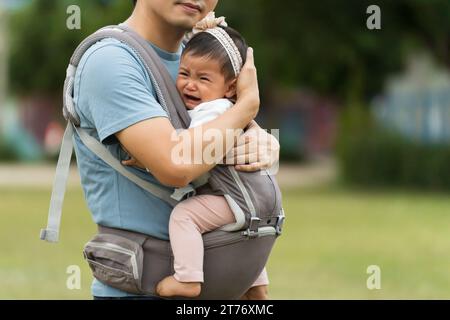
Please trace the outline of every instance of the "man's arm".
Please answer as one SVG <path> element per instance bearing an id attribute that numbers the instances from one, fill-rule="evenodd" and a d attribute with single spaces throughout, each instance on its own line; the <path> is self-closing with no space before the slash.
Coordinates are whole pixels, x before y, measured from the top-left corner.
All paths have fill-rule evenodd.
<path id="1" fill-rule="evenodd" d="M 215 163 L 205 163 L 203 158 L 201 164 L 196 164 L 194 160 L 195 155 L 191 155 L 192 161 L 180 164 L 172 159 L 172 151 L 179 142 L 172 138 L 176 133 L 168 118 L 152 118 L 133 125 L 115 134 L 119 141 L 133 157 L 147 168 L 163 184 L 172 186 L 181 187 L 186 185 L 214 167 Z M 227 136 L 226 131 L 232 129 L 243 129 L 257 114 L 259 107 L 259 94 L 256 71 L 253 60 L 253 51 L 249 49 L 247 60 L 238 79 L 237 88 L 238 99 L 235 105 L 219 117 L 201 126 L 202 132 L 207 132 L 210 128 L 220 133 L 222 148 L 216 149 L 215 159 L 222 159 L 232 146 L 227 146 L 226 141 Z M 187 135 L 191 141 L 197 140 L 192 145 L 199 144 L 202 153 L 212 143 L 200 137 L 195 137 L 194 128 L 183 131 L 182 135 Z"/>

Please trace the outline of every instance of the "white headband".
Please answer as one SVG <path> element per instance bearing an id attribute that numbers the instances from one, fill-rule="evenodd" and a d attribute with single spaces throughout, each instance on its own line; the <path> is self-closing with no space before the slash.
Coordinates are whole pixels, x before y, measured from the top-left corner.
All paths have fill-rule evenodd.
<path id="1" fill-rule="evenodd" d="M 240 53 L 236 45 L 232 39 L 225 30 L 220 27 L 216 27 L 212 29 L 208 29 L 204 31 L 212 35 L 219 41 L 226 51 L 232 64 L 235 76 L 238 76 L 242 67 L 243 61 Z"/>
<path id="2" fill-rule="evenodd" d="M 207 16 L 198 23 L 196 25 L 193 30 L 193 35 L 202 32 L 206 32 L 210 34 L 216 38 L 221 44 L 225 50 L 232 64 L 235 76 L 237 76 L 240 72 L 243 64 L 243 60 L 241 55 L 235 43 L 226 31 L 219 26 L 227 27 L 227 24 L 224 17 L 215 18 L 215 12 L 210 12 Z"/>

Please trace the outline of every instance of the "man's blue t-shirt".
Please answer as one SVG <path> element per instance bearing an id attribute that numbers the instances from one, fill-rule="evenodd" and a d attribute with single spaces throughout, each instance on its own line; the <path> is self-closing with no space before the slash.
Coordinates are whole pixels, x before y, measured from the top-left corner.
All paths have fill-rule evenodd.
<path id="1" fill-rule="evenodd" d="M 90 47 L 82 58 L 77 70 L 74 87 L 74 98 L 76 109 L 81 121 L 81 127 L 91 130 L 91 135 L 103 142 L 114 156 L 120 160 L 125 160 L 127 156 L 118 143 L 114 134 L 141 121 L 157 117 L 168 117 L 166 113 L 157 101 L 155 92 L 145 68 L 132 49 L 116 40 L 106 39 Z M 162 239 L 168 239 L 168 223 L 172 207 L 136 185 L 110 167 L 92 153 L 75 137 L 75 148 L 84 194 L 95 223 L 105 226 L 119 228 L 143 233 Z M 175 81 L 178 70 L 181 50 L 176 53 L 166 52 L 153 46 Z M 127 296 L 128 294 L 105 285 L 95 279 L 92 285 L 92 295 L 102 297 L 114 297 Z M 144 170 L 128 168 L 142 178 L 152 182 L 159 182 Z"/>

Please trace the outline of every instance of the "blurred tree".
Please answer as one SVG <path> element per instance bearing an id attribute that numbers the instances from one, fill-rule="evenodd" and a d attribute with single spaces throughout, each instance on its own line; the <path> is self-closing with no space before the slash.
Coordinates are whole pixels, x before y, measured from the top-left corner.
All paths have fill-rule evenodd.
<path id="1" fill-rule="evenodd" d="M 436 59 L 450 68 L 450 1 L 434 0 L 412 0 L 410 1 L 404 1 L 404 16 L 406 20 L 404 31 L 411 37 L 417 38 L 421 44 L 425 45 L 434 55 Z"/>
<path id="2" fill-rule="evenodd" d="M 34 0 L 30 4 L 12 15 L 10 21 L 11 39 L 9 75 L 11 88 L 14 92 L 21 95 L 44 94 L 53 95 L 61 91 L 65 75 L 64 71 L 75 48 L 85 37 L 100 27 L 109 24 L 115 24 L 121 22 L 130 14 L 132 6 L 130 1 L 116 0 L 79 0 L 75 1 L 63 0 Z M 81 30 L 69 30 L 66 26 L 66 21 L 69 16 L 66 12 L 68 5 L 77 4 L 81 9 Z"/>
<path id="3" fill-rule="evenodd" d="M 1 114 L 1 109 L 5 103 L 6 99 L 7 81 L 7 62 L 8 64 L 7 55 L 8 48 L 7 45 L 7 17 L 6 13 L 0 5 L 0 116 Z"/>
<path id="4" fill-rule="evenodd" d="M 387 74 L 401 68 L 406 53 L 413 48 L 426 46 L 434 56 L 450 67 L 449 45 L 450 41 L 450 1 L 446 0 L 324 0 L 320 1 L 306 0 L 221 0 L 216 11 L 218 15 L 225 15 L 231 25 L 241 32 L 255 49 L 263 95 L 270 97 L 271 89 L 278 86 L 313 88 L 317 92 L 332 96 L 348 103 L 364 100 L 379 91 Z M 11 87 L 16 93 L 31 92 L 59 92 L 64 78 L 64 70 L 75 47 L 83 38 L 101 26 L 121 22 L 131 13 L 131 0 L 35 0 L 11 17 L 11 60 L 10 71 Z M 70 30 L 66 29 L 66 7 L 75 3 L 81 7 L 82 30 Z M 366 29 L 367 7 L 372 4 L 381 6 L 382 30 L 370 30 Z"/>
<path id="5" fill-rule="evenodd" d="M 426 45 L 432 54 L 449 65 L 450 19 L 450 0 L 398 0 L 394 1 L 382 0 L 375 1 L 361 0 L 341 1 L 331 0 L 314 1 L 306 0 L 248 0 L 244 1 L 228 0 L 220 2 L 217 14 L 227 16 L 230 24 L 240 31 L 255 49 L 256 60 L 264 90 L 269 90 L 275 82 L 287 86 L 312 88 L 316 91 L 339 98 L 347 103 L 369 97 L 378 92 L 387 74 L 401 68 L 406 53 L 413 48 Z M 382 30 L 367 30 L 366 21 L 369 16 L 365 11 L 370 4 L 377 4 L 381 7 Z"/>

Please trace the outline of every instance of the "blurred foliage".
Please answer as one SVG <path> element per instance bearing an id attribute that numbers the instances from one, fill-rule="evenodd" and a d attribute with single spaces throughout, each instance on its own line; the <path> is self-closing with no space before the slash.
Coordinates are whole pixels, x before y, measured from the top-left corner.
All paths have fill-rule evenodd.
<path id="1" fill-rule="evenodd" d="M 425 186 L 450 186 L 448 175 L 442 173 L 441 165 L 448 160 L 448 148 L 427 147 L 414 144 L 378 128 L 371 122 L 366 105 L 362 103 L 381 91 L 386 76 L 402 69 L 405 56 L 411 51 L 426 48 L 442 65 L 450 67 L 450 1 L 446 0 L 325 0 L 319 1 L 299 0 L 221 0 L 216 10 L 217 14 L 226 16 L 228 23 L 242 33 L 250 45 L 254 47 L 264 105 L 273 106 L 273 91 L 280 87 L 306 88 L 335 99 L 348 107 L 342 118 L 342 128 L 351 127 L 342 132 L 338 148 L 344 171 L 350 180 L 368 183 L 386 183 L 390 181 L 400 184 L 412 183 Z M 61 91 L 67 63 L 75 48 L 85 37 L 100 27 L 124 21 L 131 12 L 131 0 L 33 0 L 30 4 L 10 17 L 11 44 L 10 83 L 12 91 L 17 94 L 48 93 L 57 95 Z M 68 30 L 66 26 L 66 9 L 71 3 L 81 7 L 82 30 Z M 366 29 L 367 7 L 375 3 L 381 7 L 382 30 L 370 30 Z"/>
<path id="2" fill-rule="evenodd" d="M 450 66 L 450 57 L 448 53 L 450 28 L 450 0 L 381 0 L 377 1 L 359 0 L 333 0 L 311 1 L 285 0 L 281 2 L 276 0 L 221 0 L 216 10 L 217 14 L 227 16 L 228 22 L 246 37 L 250 45 L 256 49 L 256 57 L 263 95 L 267 97 L 276 86 L 309 87 L 318 92 L 345 100 L 351 95 L 363 100 L 379 91 L 386 74 L 401 68 L 405 52 L 415 47 L 426 47 L 445 65 Z M 16 92 L 60 92 L 67 62 L 76 46 L 84 37 L 104 25 L 115 24 L 125 20 L 131 11 L 131 0 L 33 0 L 31 4 L 11 16 L 11 57 L 10 76 L 12 89 Z M 367 7 L 375 2 L 382 9 L 382 30 L 371 31 L 366 28 Z M 66 8 L 72 4 L 80 5 L 82 18 L 82 30 L 72 30 L 66 29 Z"/>
<path id="3" fill-rule="evenodd" d="M 260 78 L 266 88 L 271 88 L 275 83 L 290 86 L 298 86 L 311 88 L 318 92 L 345 100 L 356 96 L 363 100 L 379 91 L 387 74 L 395 71 L 402 67 L 403 58 L 408 51 L 417 47 L 427 47 L 431 53 L 450 68 L 449 44 L 450 40 L 450 0 L 378 0 L 326 0 L 318 1 L 306 0 L 302 1 L 294 0 L 256 0 L 236 1 L 228 0 L 220 2 L 218 13 L 225 15 L 232 26 L 241 32 L 255 49 L 255 55 Z M 367 7 L 375 3 L 381 7 L 382 30 L 370 30 L 366 29 Z"/>
<path id="4" fill-rule="evenodd" d="M 0 137 L 0 159 L 1 161 L 10 162 L 14 162 L 18 160 L 20 158 L 19 157 L 9 145 L 5 142 L 3 138 Z"/>
<path id="5" fill-rule="evenodd" d="M 342 113 L 341 129 L 337 147 L 337 153 L 342 176 L 347 182 L 363 186 L 382 186 L 417 187 L 432 190 L 450 190 L 450 172 L 447 167 L 450 162 L 450 145 L 432 144 L 422 144 L 411 139 L 406 138 L 375 123 L 371 118 L 367 108 L 360 106 L 352 106 Z"/>
<path id="6" fill-rule="evenodd" d="M 21 94 L 26 93 L 53 94 L 61 92 L 68 62 L 76 46 L 87 36 L 102 26 L 110 24 L 115 24 L 124 20 L 129 16 L 132 7 L 131 1 L 115 0 L 78 0 L 74 1 L 68 0 L 34 0 L 23 9 L 13 14 L 10 18 L 11 43 L 9 76 L 11 88 L 15 93 Z M 81 30 L 69 30 L 66 26 L 66 21 L 69 16 L 66 12 L 68 5 L 77 4 L 81 9 Z"/>

